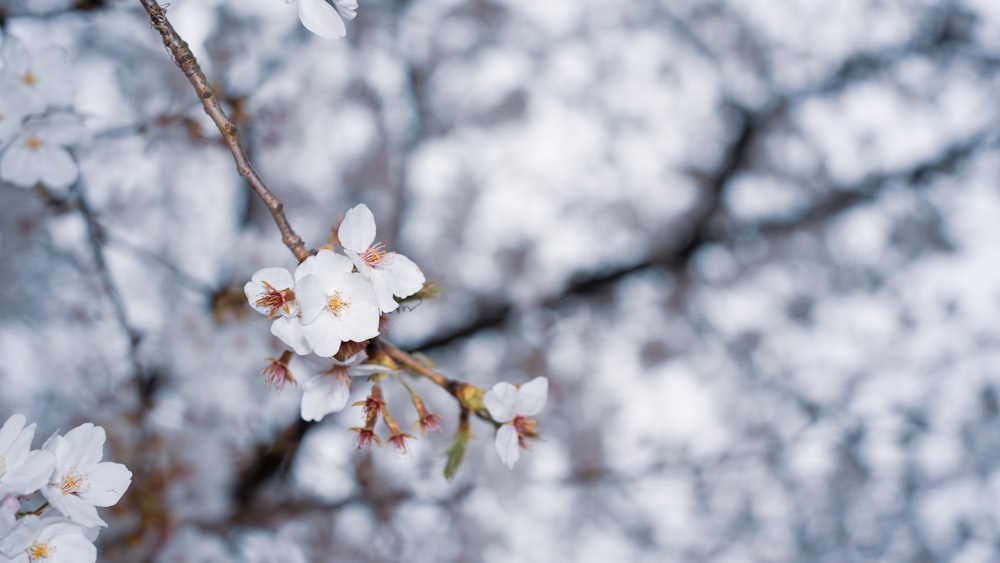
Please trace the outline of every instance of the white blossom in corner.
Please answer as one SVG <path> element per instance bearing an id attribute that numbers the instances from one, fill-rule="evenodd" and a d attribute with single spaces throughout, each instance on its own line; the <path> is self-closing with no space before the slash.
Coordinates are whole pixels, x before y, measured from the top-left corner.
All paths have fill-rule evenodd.
<path id="1" fill-rule="evenodd" d="M 15 37 L 6 35 L 0 48 L 0 58 L 4 59 L 3 74 L 11 79 L 6 85 L 16 90 L 28 102 L 28 113 L 40 113 L 49 108 L 68 108 L 73 105 L 74 95 L 71 77 L 71 68 L 66 52 L 58 47 L 47 47 L 34 52 L 28 50 L 21 41 Z"/>
<path id="2" fill-rule="evenodd" d="M 96 506 L 106 507 L 117 503 L 131 483 L 132 473 L 123 464 L 101 461 L 106 437 L 104 429 L 91 423 L 85 423 L 67 432 L 65 436 L 54 435 L 45 442 L 42 448 L 55 456 L 55 469 L 47 485 L 40 490 L 53 508 L 85 527 L 107 526 L 106 522 L 98 516 Z"/>
<path id="3" fill-rule="evenodd" d="M 419 267 L 408 258 L 395 252 L 387 252 L 381 243 L 375 243 L 376 227 L 373 214 L 365 204 L 359 204 L 347 212 L 338 229 L 338 237 L 347 255 L 352 261 L 360 273 L 373 284 L 381 312 L 391 312 L 399 306 L 393 297 L 405 298 L 419 291 L 423 286 L 425 278 Z"/>
<path id="4" fill-rule="evenodd" d="M 328 414 L 339 412 L 346 406 L 350 392 L 350 381 L 351 377 L 367 376 L 388 370 L 385 366 L 363 363 L 367 358 L 367 354 L 362 351 L 343 361 L 333 359 L 333 365 L 322 373 L 309 379 L 303 386 L 303 394 L 301 404 L 301 416 L 304 421 L 319 421 Z"/>
<path id="5" fill-rule="evenodd" d="M 40 518 L 32 513 L 19 519 L 9 531 L 0 540 L 0 554 L 8 561 L 16 563 L 95 563 L 97 556 L 96 546 L 85 535 L 86 531 L 81 525 L 63 518 Z"/>
<path id="6" fill-rule="evenodd" d="M 44 486 L 53 469 L 53 457 L 51 453 L 39 450 L 31 451 L 31 443 L 34 437 L 36 423 L 25 426 L 26 418 L 19 413 L 9 417 L 0 429 L 0 500 L 8 494 L 19 495 L 27 495 Z"/>
<path id="7" fill-rule="evenodd" d="M 483 395 L 483 401 L 491 417 L 501 425 L 496 434 L 495 447 L 503 463 L 511 469 L 519 457 L 519 448 L 528 448 L 525 439 L 538 437 L 535 431 L 536 421 L 528 418 L 541 411 L 547 399 L 548 381 L 545 377 L 538 377 L 519 387 L 503 382 L 498 383 Z"/>
<path id="8" fill-rule="evenodd" d="M 358 5 L 356 0 L 298 0 L 298 14 L 301 22 L 308 30 L 321 37 L 328 39 L 343 38 L 346 34 L 345 20 L 349 21 L 355 18 Z"/>
<path id="9" fill-rule="evenodd" d="M 353 266 L 350 260 L 329 250 L 320 250 L 316 255 L 299 266 L 307 272 L 298 279 L 296 287 L 301 309 L 302 333 L 316 355 L 323 357 L 331 357 L 339 351 L 341 343 L 347 341 L 363 342 L 379 335 L 379 311 L 378 302 L 371 285 L 359 274 L 353 272 Z"/>
<path id="10" fill-rule="evenodd" d="M 76 163 L 66 147 L 79 142 L 84 138 L 86 132 L 78 116 L 67 113 L 59 113 L 40 118 L 30 120 L 23 124 L 18 135 L 11 140 L 0 159 L 0 179 L 7 181 L 24 188 L 31 188 L 40 183 L 51 188 L 66 188 L 76 180 L 80 174 Z"/>

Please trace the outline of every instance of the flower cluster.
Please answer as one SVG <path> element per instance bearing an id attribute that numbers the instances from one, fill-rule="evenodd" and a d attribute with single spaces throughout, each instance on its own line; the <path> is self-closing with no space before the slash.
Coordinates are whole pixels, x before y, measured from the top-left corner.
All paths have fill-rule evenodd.
<path id="1" fill-rule="evenodd" d="M 64 435 L 53 434 L 38 451 L 31 449 L 36 427 L 35 423 L 27 425 L 24 415 L 14 414 L 0 427 L 0 561 L 29 562 L 95 562 L 96 550 L 93 542 L 101 528 L 108 524 L 98 516 L 96 507 L 106 507 L 117 503 L 131 483 L 132 473 L 122 464 L 101 461 L 106 434 L 103 428 L 87 423 L 74 428 Z M 34 495 L 40 492 L 45 502 L 36 508 L 30 508 L 35 502 Z"/>
<path id="2" fill-rule="evenodd" d="M 73 101 L 73 90 L 70 78 L 70 69 L 66 53 L 58 47 L 51 47 L 32 52 L 15 36 L 5 35 L 0 46 L 0 157 L 0 179 L 28 189 L 38 184 L 53 188 L 65 188 L 77 180 L 80 170 L 67 148 L 83 140 L 85 136 L 85 129 L 79 117 L 70 111 Z"/>
<path id="3" fill-rule="evenodd" d="M 264 268 L 255 273 L 243 289 L 252 308 L 272 319 L 271 333 L 299 355 L 328 358 L 332 365 L 305 383 L 301 413 L 304 420 L 320 420 L 327 414 L 342 410 L 347 403 L 350 377 L 389 371 L 385 366 L 368 363 L 363 344 L 379 335 L 383 314 L 397 310 L 400 300 L 414 295 L 424 286 L 425 276 L 413 262 L 401 254 L 386 251 L 382 245 L 375 242 L 376 229 L 373 214 L 366 205 L 360 204 L 347 212 L 338 229 L 338 236 L 343 254 L 324 248 L 302 262 L 293 273 L 283 268 Z M 293 379 L 287 369 L 287 361 L 273 361 L 265 370 L 268 379 L 280 383 Z"/>
<path id="4" fill-rule="evenodd" d="M 250 306 L 272 321 L 271 332 L 292 350 L 312 363 L 323 362 L 318 374 L 304 382 L 300 413 L 306 421 L 319 421 L 328 414 L 341 411 L 348 403 L 352 377 L 372 377 L 372 387 L 367 399 L 354 404 L 363 407 L 363 426 L 353 427 L 359 447 L 382 443 L 374 428 L 380 421 L 390 432 L 385 441 L 406 452 L 406 439 L 414 437 L 402 430 L 386 405 L 378 375 L 396 371 L 396 359 L 405 371 L 429 377 L 459 400 L 462 420 L 447 456 L 445 473 L 450 479 L 461 460 L 469 437 L 468 414 L 473 412 L 496 427 L 496 449 L 503 463 L 512 468 L 529 438 L 538 438 L 535 420 L 528 418 L 540 412 L 547 400 L 548 380 L 541 376 L 520 387 L 500 382 L 489 391 L 442 377 L 417 360 L 378 340 L 388 322 L 385 314 L 397 310 L 401 300 L 428 295 L 423 273 L 413 262 L 375 242 L 377 228 L 369 207 L 361 204 L 347 211 L 334 236 L 344 253 L 340 254 L 326 248 L 305 259 L 294 272 L 274 267 L 259 269 L 243 287 Z M 295 380 L 288 366 L 293 354 L 288 349 L 278 358 L 271 358 L 262 372 L 267 383 L 279 388 Z M 400 379 L 409 394 L 418 418 L 412 426 L 422 433 L 439 430 L 438 415 L 428 412 L 420 396 Z"/>

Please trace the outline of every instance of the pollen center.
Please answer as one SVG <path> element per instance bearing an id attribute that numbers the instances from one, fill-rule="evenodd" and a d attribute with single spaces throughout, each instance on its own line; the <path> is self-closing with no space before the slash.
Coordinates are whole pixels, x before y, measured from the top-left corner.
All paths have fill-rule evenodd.
<path id="1" fill-rule="evenodd" d="M 85 475 L 84 475 L 70 467 L 70 471 L 64 475 L 60 484 L 60 488 L 64 494 L 77 494 L 88 489 L 90 485 Z"/>
<path id="2" fill-rule="evenodd" d="M 31 86 L 35 85 L 36 80 L 33 74 L 29 71 L 24 74 L 23 78 L 23 82 L 28 85 Z"/>
<path id="3" fill-rule="evenodd" d="M 29 137 L 26 142 L 26 145 L 31 149 L 37 149 L 42 146 L 42 141 L 34 137 Z"/>
<path id="4" fill-rule="evenodd" d="M 46 559 L 48 559 L 53 556 L 56 551 L 54 546 L 50 547 L 46 541 L 42 543 L 33 543 L 26 551 L 29 559 L 32 563 Z"/>
<path id="5" fill-rule="evenodd" d="M 290 302 L 295 299 L 292 289 L 278 290 L 265 281 L 261 283 L 265 286 L 266 291 L 260 294 L 254 305 L 270 310 L 268 314 L 268 319 L 272 318 L 277 314 L 279 310 L 284 310 L 290 314 Z"/>
<path id="6" fill-rule="evenodd" d="M 382 263 L 387 254 L 382 243 L 375 243 L 366 250 L 362 256 L 364 262 L 371 267 L 376 267 L 381 263 Z"/>
<path id="7" fill-rule="evenodd" d="M 327 297 L 327 304 L 325 308 L 330 314 L 336 317 L 340 317 L 343 312 L 349 305 L 349 299 L 345 298 L 340 291 L 335 291 Z"/>

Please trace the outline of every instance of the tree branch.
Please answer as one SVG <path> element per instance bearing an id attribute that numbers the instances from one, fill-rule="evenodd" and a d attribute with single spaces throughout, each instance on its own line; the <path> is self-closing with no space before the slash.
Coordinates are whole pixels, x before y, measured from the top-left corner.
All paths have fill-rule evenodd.
<path id="1" fill-rule="evenodd" d="M 162 41 L 177 66 L 181 69 L 192 85 L 202 103 L 205 111 L 213 121 L 219 130 L 236 163 L 237 171 L 247 182 L 265 204 L 275 221 L 282 236 L 282 240 L 300 262 L 306 259 L 310 253 L 300 236 L 295 233 L 284 214 L 282 203 L 269 189 L 253 168 L 239 140 L 236 125 L 226 114 L 187 44 L 176 32 L 166 16 L 165 10 L 154 0 L 140 0 L 150 19 L 152 26 L 161 35 Z"/>

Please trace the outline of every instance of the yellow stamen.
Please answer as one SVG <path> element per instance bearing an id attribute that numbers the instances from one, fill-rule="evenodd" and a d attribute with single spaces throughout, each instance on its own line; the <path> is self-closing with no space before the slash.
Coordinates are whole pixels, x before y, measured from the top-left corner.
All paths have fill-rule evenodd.
<path id="1" fill-rule="evenodd" d="M 82 491 L 89 489 L 90 484 L 85 475 L 84 475 L 72 468 L 70 470 L 66 475 L 64 475 L 60 484 L 60 488 L 64 494 L 76 494 Z"/>
<path id="2" fill-rule="evenodd" d="M 334 291 L 333 294 L 327 297 L 327 304 L 325 308 L 329 313 L 336 317 L 340 317 L 344 309 L 348 307 L 350 301 L 343 297 L 342 293 L 338 291 Z"/>
<path id="3" fill-rule="evenodd" d="M 366 250 L 362 256 L 365 263 L 372 267 L 376 267 L 381 262 L 385 256 L 386 252 L 382 243 L 375 243 Z"/>
<path id="4" fill-rule="evenodd" d="M 37 149 L 42 146 L 42 141 L 34 137 L 29 137 L 26 142 L 28 148 L 33 149 L 33 150 Z"/>
<path id="5" fill-rule="evenodd" d="M 23 79 L 24 83 L 30 86 L 34 85 L 36 80 L 33 74 L 29 71 L 24 74 Z"/>
<path id="6" fill-rule="evenodd" d="M 39 561 L 43 559 L 47 559 L 54 555 L 57 550 L 54 546 L 50 547 L 47 543 L 33 543 L 26 551 L 28 555 L 29 559 L 32 563 Z"/>

